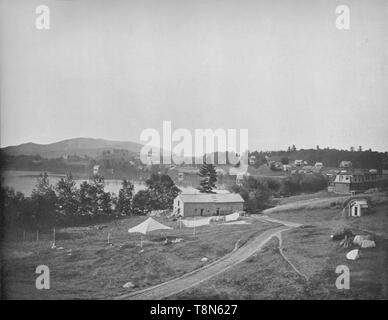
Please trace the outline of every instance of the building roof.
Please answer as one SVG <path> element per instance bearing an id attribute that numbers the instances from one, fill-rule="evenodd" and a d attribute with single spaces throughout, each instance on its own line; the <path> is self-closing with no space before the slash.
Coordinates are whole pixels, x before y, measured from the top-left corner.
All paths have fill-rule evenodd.
<path id="1" fill-rule="evenodd" d="M 181 199 L 182 202 L 187 203 L 240 203 L 244 202 L 244 201 L 240 195 L 236 193 L 222 193 L 210 194 L 201 193 L 197 194 L 181 194 L 177 196 L 177 197 Z"/>

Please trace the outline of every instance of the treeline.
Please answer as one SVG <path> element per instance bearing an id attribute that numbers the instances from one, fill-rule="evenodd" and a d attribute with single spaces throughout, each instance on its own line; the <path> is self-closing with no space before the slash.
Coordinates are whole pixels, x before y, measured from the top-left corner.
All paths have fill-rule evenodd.
<path id="1" fill-rule="evenodd" d="M 241 195 L 245 202 L 245 210 L 251 213 L 257 213 L 264 209 L 269 207 L 271 202 L 271 198 L 278 196 L 289 196 L 304 193 L 311 193 L 326 189 L 327 187 L 327 180 L 322 174 L 294 174 L 281 180 L 268 178 L 260 178 L 249 176 L 244 178 L 241 184 L 236 184 L 231 187 L 231 191 L 238 193 Z"/>
<path id="2" fill-rule="evenodd" d="M 293 161 L 297 159 L 306 161 L 313 166 L 317 162 L 322 162 L 327 167 L 338 167 L 341 161 L 351 161 L 354 168 L 371 169 L 388 169 L 388 152 L 383 152 L 385 153 L 369 150 L 362 151 L 360 150 L 341 150 L 325 148 L 327 149 L 320 149 L 317 145 L 317 149 L 305 149 L 295 150 L 291 148 L 287 151 L 274 151 L 270 153 L 273 156 L 288 158 Z M 258 151 L 257 155 L 262 158 L 266 155 Z"/>
<path id="3" fill-rule="evenodd" d="M 1 188 L 1 197 L 3 226 L 7 228 L 21 228 L 25 230 L 42 230 L 57 226 L 70 226 L 124 216 L 146 214 L 153 210 L 164 210 L 172 208 L 174 199 L 180 191 L 168 175 L 153 174 L 146 182 L 147 188 L 134 193 L 134 186 L 129 180 L 123 180 L 121 188 L 116 196 L 104 190 L 104 177 L 96 175 L 85 181 L 78 188 L 71 174 L 67 175 L 59 180 L 56 185 L 51 185 L 47 173 L 42 173 L 37 180 L 37 184 L 30 197 L 26 197 L 22 192 L 16 192 L 10 188 Z"/>

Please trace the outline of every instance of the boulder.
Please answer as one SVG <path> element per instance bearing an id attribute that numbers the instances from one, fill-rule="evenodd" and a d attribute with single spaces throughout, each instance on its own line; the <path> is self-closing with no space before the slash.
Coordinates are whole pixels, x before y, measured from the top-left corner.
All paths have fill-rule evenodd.
<path id="1" fill-rule="evenodd" d="M 353 250 L 352 250 L 346 254 L 346 258 L 349 260 L 356 260 L 360 257 L 359 254 L 359 249 L 355 249 Z"/>
<path id="2" fill-rule="evenodd" d="M 373 240 L 373 237 L 370 235 L 356 235 L 353 240 L 353 244 L 355 244 L 361 246 L 362 242 L 365 240 Z"/>
<path id="3" fill-rule="evenodd" d="M 134 288 L 135 286 L 132 282 L 128 282 L 124 284 L 123 287 L 126 288 Z"/>
<path id="4" fill-rule="evenodd" d="M 362 241 L 361 244 L 361 248 L 372 248 L 376 247 L 375 241 L 366 239 Z"/>

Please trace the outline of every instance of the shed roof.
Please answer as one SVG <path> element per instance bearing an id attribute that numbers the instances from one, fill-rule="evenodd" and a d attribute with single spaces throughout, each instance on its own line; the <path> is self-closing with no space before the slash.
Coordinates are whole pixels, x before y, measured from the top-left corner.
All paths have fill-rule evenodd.
<path id="1" fill-rule="evenodd" d="M 181 194 L 177 196 L 182 202 L 187 203 L 240 203 L 244 202 L 244 201 L 240 195 L 236 193 L 223 193 L 209 194 L 202 193 L 198 194 Z"/>
<path id="2" fill-rule="evenodd" d="M 368 208 L 368 204 L 367 199 L 356 199 L 350 202 L 350 204 L 351 206 L 356 205 L 358 205 L 364 208 Z"/>

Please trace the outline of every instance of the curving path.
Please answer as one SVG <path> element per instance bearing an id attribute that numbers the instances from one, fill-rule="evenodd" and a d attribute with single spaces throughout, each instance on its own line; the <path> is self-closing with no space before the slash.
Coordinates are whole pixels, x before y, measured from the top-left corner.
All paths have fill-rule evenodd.
<path id="1" fill-rule="evenodd" d="M 277 220 L 276 223 L 281 223 L 282 225 L 266 231 L 249 241 L 241 247 L 235 250 L 210 264 L 179 277 L 152 287 L 122 295 L 115 298 L 119 300 L 127 299 L 140 300 L 148 300 L 163 299 L 197 285 L 229 269 L 239 263 L 245 260 L 263 247 L 272 237 L 280 235 L 283 231 L 288 230 L 294 227 L 299 227 L 300 225 L 283 221 Z M 265 216 L 255 218 L 270 222 L 276 222 L 271 219 Z"/>

